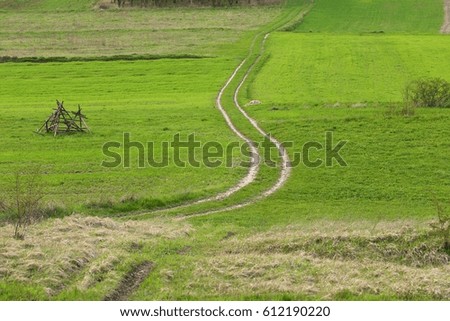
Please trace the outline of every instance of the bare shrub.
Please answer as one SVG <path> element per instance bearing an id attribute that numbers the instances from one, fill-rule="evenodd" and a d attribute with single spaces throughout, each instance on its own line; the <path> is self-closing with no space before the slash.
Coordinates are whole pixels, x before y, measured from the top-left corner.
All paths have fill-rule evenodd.
<path id="1" fill-rule="evenodd" d="M 406 104 L 399 110 L 399 114 L 403 116 L 410 117 L 415 116 L 416 106 L 410 104 Z"/>
<path id="2" fill-rule="evenodd" d="M 7 208 L 6 204 L 4 200 L 0 200 L 0 212 L 4 212 L 8 209 Z"/>
<path id="3" fill-rule="evenodd" d="M 410 104 L 406 104 L 406 103 L 402 105 L 400 104 L 394 104 L 394 103 L 390 105 L 389 106 L 385 114 L 386 117 L 397 116 L 401 116 L 410 117 L 414 116 L 416 111 L 416 107 L 414 105 Z"/>
<path id="4" fill-rule="evenodd" d="M 26 227 L 36 221 L 42 218 L 43 214 L 41 203 L 44 196 L 43 189 L 43 185 L 41 179 L 40 168 L 37 167 L 27 171 L 18 171 L 14 174 L 14 178 L 12 183 L 5 194 L 6 199 L 0 203 L 0 211 L 7 213 L 14 225 L 14 238 L 19 239 L 24 239 Z"/>
<path id="5" fill-rule="evenodd" d="M 446 213 L 441 203 L 437 199 L 433 199 L 435 204 L 437 213 L 437 222 L 430 223 L 433 229 L 442 239 L 444 250 L 450 253 L 450 214 Z"/>
<path id="6" fill-rule="evenodd" d="M 450 107 L 450 83 L 443 79 L 439 78 L 422 78 L 410 82 L 406 87 L 404 91 L 404 96 L 405 108 L 422 107 Z"/>

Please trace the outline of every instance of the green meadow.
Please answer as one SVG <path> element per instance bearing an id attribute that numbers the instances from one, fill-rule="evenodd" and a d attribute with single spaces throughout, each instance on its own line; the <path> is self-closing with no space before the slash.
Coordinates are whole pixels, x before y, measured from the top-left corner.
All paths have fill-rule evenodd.
<path id="1" fill-rule="evenodd" d="M 401 102 L 403 98 L 403 89 L 409 81 L 422 77 L 437 77 L 450 78 L 450 61 L 444 57 L 449 48 L 448 36 L 430 35 L 336 35 L 284 33 L 271 34 L 267 49 L 265 59 L 257 78 L 251 87 L 250 95 L 267 102 L 279 103 L 328 104 L 345 103 L 343 104 Z"/>
<path id="2" fill-rule="evenodd" d="M 97 9 L 95 1 L 0 1 L 0 56 L 35 57 L 37 62 L 0 63 L 0 206 L 13 193 L 14 173 L 40 166 L 48 217 L 28 227 L 23 240 L 12 238 L 11 212 L 0 213 L 0 300 L 103 300 L 111 297 L 139 265 L 152 266 L 136 288 L 130 289 L 120 300 L 447 300 L 450 296 L 450 255 L 443 245 L 443 236 L 431 227 L 440 209 L 448 214 L 450 201 L 449 108 L 417 108 L 412 116 L 401 115 L 405 83 L 420 77 L 440 77 L 450 81 L 449 44 L 447 35 L 438 35 L 443 19 L 442 1 L 397 0 L 288 1 L 279 5 L 254 7 L 202 8 Z M 258 143 L 263 137 L 233 105 L 234 92 L 248 67 L 255 63 L 237 98 L 242 107 L 266 131 L 285 144 L 292 161 L 299 160 L 286 183 L 276 193 L 241 208 L 226 209 L 253 200 L 276 183 L 281 169 L 262 165 L 255 181 L 227 199 L 190 205 L 189 203 L 227 190 L 247 175 L 246 167 L 189 167 L 138 168 L 135 150 L 132 167 L 102 168 L 102 145 L 110 141 L 121 141 L 124 133 L 130 133 L 133 141 L 163 143 L 179 133 L 183 139 L 193 132 L 201 142 L 215 141 L 223 145 L 242 141 L 231 132 L 214 103 L 219 91 L 245 56 L 249 57 L 224 94 L 223 106 L 238 129 Z M 55 106 L 55 99 L 63 99 L 69 111 L 81 104 L 93 133 L 56 137 L 34 134 Z M 332 135 L 332 146 L 345 142 L 339 153 L 346 164 L 307 166 L 304 160 L 325 160 L 326 135 Z M 305 156 L 303 147 L 312 142 L 322 145 Z M 246 157 L 237 151 L 232 155 L 236 163 Z M 69 57 L 71 62 L 57 62 L 55 57 Z M 263 47 L 261 39 L 270 32 Z"/>
<path id="3" fill-rule="evenodd" d="M 1 143 L 2 153 L 1 174 L 11 179 L 2 180 L 3 189 L 9 184 L 15 171 L 23 170 L 29 164 L 40 165 L 46 173 L 47 201 L 67 206 L 96 202 L 114 201 L 128 197 L 156 199 L 189 198 L 219 191 L 238 180 L 244 170 L 240 168 L 228 169 L 223 167 L 214 172 L 207 168 L 178 167 L 152 168 L 148 165 L 142 169 L 137 168 L 137 150 L 131 154 L 132 168 L 116 167 L 107 169 L 100 164 L 111 159 L 102 155 L 102 145 L 110 141 L 123 143 L 123 133 L 130 133 L 132 141 L 156 143 L 155 158 L 161 158 L 161 141 L 172 141 L 175 134 L 180 134 L 182 140 L 186 140 L 189 134 L 194 133 L 199 141 L 217 141 L 224 145 L 234 139 L 213 107 L 215 92 L 220 86 L 220 79 L 227 76 L 229 61 L 225 59 L 188 60 L 177 60 L 169 63 L 165 60 L 129 62 L 98 62 L 54 64 L 6 64 L 1 67 L 1 77 L 7 86 L 2 86 L 1 124 L 3 128 L 4 138 Z M 88 117 L 88 124 L 92 129 L 92 134 L 53 138 L 32 133 L 41 126 L 56 105 L 55 98 L 66 100 L 67 110 L 76 110 L 78 102 Z M 218 135 L 217 128 L 223 128 Z M 215 79 L 214 74 L 222 76 Z"/>
<path id="4" fill-rule="evenodd" d="M 295 29 L 299 32 L 311 32 L 343 34 L 350 33 L 382 33 L 437 34 L 444 20 L 443 1 L 439 0 L 431 0 L 427 1 L 415 0 L 399 0 L 395 1 L 385 0 L 316 0 L 314 10 L 310 12 L 307 19 Z"/>

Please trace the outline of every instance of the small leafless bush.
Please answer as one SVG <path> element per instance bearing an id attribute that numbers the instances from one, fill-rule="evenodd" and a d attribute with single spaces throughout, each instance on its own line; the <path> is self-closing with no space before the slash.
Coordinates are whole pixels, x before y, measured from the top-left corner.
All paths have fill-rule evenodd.
<path id="1" fill-rule="evenodd" d="M 0 212 L 5 212 L 7 208 L 6 204 L 4 200 L 0 200 Z"/>
<path id="2" fill-rule="evenodd" d="M 404 103 L 406 104 L 401 105 L 401 104 L 390 104 L 385 114 L 385 116 L 389 117 L 396 116 L 401 116 L 410 117 L 414 116 L 416 111 L 416 107 L 414 105 Z"/>
<path id="3" fill-rule="evenodd" d="M 431 226 L 435 232 L 442 237 L 443 244 L 444 250 L 450 253 L 450 214 L 446 213 L 441 203 L 436 199 L 434 199 L 435 207 L 436 205 L 437 217 L 437 221 L 432 223 Z"/>
<path id="4" fill-rule="evenodd" d="M 42 209 L 42 200 L 44 196 L 41 179 L 40 168 L 36 168 L 26 171 L 17 171 L 14 175 L 14 179 L 5 194 L 6 199 L 0 202 L 0 211 L 7 213 L 14 225 L 14 238 L 19 239 L 24 239 L 26 227 L 42 218 L 44 212 Z"/>

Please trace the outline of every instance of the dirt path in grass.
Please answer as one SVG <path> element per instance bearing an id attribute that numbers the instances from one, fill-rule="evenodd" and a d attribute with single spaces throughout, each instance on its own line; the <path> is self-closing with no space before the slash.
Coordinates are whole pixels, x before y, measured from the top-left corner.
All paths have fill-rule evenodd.
<path id="1" fill-rule="evenodd" d="M 277 180 L 271 187 L 247 200 L 222 208 L 175 217 L 174 220 L 182 220 L 194 217 L 210 215 L 221 212 L 225 212 L 246 207 L 270 196 L 282 187 L 289 178 L 291 171 L 291 165 L 289 156 L 287 152 L 280 142 L 275 138 L 271 136 L 259 126 L 258 122 L 247 113 L 240 105 L 238 99 L 240 91 L 254 68 L 260 61 L 264 51 L 266 41 L 271 33 L 266 33 L 260 44 L 260 51 L 245 73 L 243 77 L 234 91 L 233 98 L 234 107 L 243 115 L 257 132 L 263 136 L 268 137 L 271 142 L 277 149 L 281 160 L 279 176 Z M 219 92 L 216 101 L 216 106 L 222 115 L 226 123 L 233 133 L 249 145 L 252 161 L 246 176 L 240 180 L 237 184 L 226 191 L 218 194 L 214 196 L 174 207 L 152 212 L 153 213 L 158 213 L 167 211 L 171 209 L 178 209 L 187 208 L 193 205 L 214 201 L 223 200 L 247 186 L 255 182 L 258 173 L 260 169 L 261 156 L 255 143 L 236 127 L 223 105 L 223 98 L 224 94 L 241 69 L 252 56 L 252 49 L 257 45 L 256 41 L 261 34 L 254 37 L 249 55 L 238 65 Z M 106 297 L 105 300 L 122 300 L 127 299 L 130 294 L 138 288 L 148 275 L 153 267 L 152 262 L 145 262 L 139 265 L 123 278 L 116 290 Z M 137 215 L 145 215 L 149 212 Z"/>
<path id="2" fill-rule="evenodd" d="M 175 220 L 181 220 L 194 217 L 209 215 L 221 212 L 225 212 L 245 207 L 263 199 L 274 193 L 282 187 L 289 177 L 291 172 L 289 155 L 280 142 L 261 128 L 256 120 L 250 116 L 240 105 L 238 99 L 240 91 L 254 68 L 259 62 L 262 56 L 267 38 L 271 33 L 267 33 L 264 37 L 261 44 L 261 49 L 257 57 L 247 70 L 242 79 L 234 91 L 233 98 L 234 107 L 238 110 L 261 135 L 267 137 L 277 149 L 281 160 L 279 178 L 271 187 L 247 200 L 236 204 L 225 207 L 176 217 Z M 251 157 L 252 161 L 246 176 L 233 186 L 226 191 L 213 196 L 184 204 L 150 212 L 143 212 L 132 216 L 140 216 L 152 213 L 163 213 L 171 210 L 187 208 L 191 206 L 208 202 L 224 200 L 254 182 L 260 169 L 261 156 L 255 143 L 237 128 L 226 111 L 223 105 L 223 95 L 249 58 L 245 58 L 236 68 L 225 84 L 221 89 L 216 99 L 216 106 L 222 115 L 226 123 L 233 133 L 247 143 L 250 147 Z"/>
<path id="3" fill-rule="evenodd" d="M 251 45 L 248 57 L 243 60 L 235 69 L 224 85 L 220 90 L 216 99 L 216 106 L 222 115 L 226 123 L 233 133 L 250 146 L 250 154 L 252 161 L 245 177 L 241 179 L 238 183 L 227 190 L 216 195 L 202 199 L 153 211 L 145 211 L 121 215 L 131 217 L 144 216 L 150 214 L 162 214 L 169 211 L 187 208 L 196 205 L 209 202 L 225 200 L 237 192 L 243 189 L 247 186 L 255 182 L 260 169 L 260 164 L 262 159 L 256 144 L 242 132 L 237 128 L 224 107 L 223 98 L 224 94 L 243 67 L 252 57 L 254 47 L 261 46 L 257 56 L 250 65 L 234 91 L 233 98 L 234 107 L 243 115 L 257 132 L 263 136 L 268 138 L 277 149 L 281 161 L 278 165 L 280 172 L 278 179 L 270 188 L 244 201 L 228 206 L 217 209 L 200 212 L 198 211 L 191 214 L 187 214 L 174 218 L 177 220 L 229 211 L 241 208 L 255 203 L 271 195 L 280 189 L 285 183 L 289 177 L 291 172 L 290 159 L 288 153 L 277 139 L 271 136 L 259 126 L 258 122 L 247 113 L 240 105 L 238 99 L 240 91 L 254 68 L 259 62 L 264 51 L 266 41 L 271 33 L 267 33 L 260 42 L 257 41 L 261 33 L 255 36 Z M 292 22 L 292 19 L 302 20 L 307 13 L 312 9 L 313 3 L 301 9 L 294 18 L 290 16 L 290 20 L 286 20 L 278 26 L 273 28 L 273 31 Z"/>
<path id="4" fill-rule="evenodd" d="M 188 205 L 200 204 L 206 202 L 222 200 L 227 198 L 255 181 L 260 168 L 260 162 L 261 158 L 258 149 L 253 141 L 247 137 L 240 131 L 237 128 L 225 110 L 222 102 L 224 93 L 247 60 L 243 60 L 239 66 L 234 71 L 220 91 L 216 99 L 216 106 L 221 113 L 226 123 L 233 133 L 247 143 L 250 148 L 250 154 L 252 161 L 246 176 L 236 185 L 226 191 L 215 196 L 197 201 Z M 238 106 L 236 95 L 234 98 L 235 105 Z"/>
<path id="5" fill-rule="evenodd" d="M 246 201 L 222 208 L 203 212 L 198 212 L 193 214 L 177 217 L 176 220 L 183 220 L 187 218 L 210 215 L 221 212 L 225 212 L 245 207 L 253 204 L 271 195 L 281 188 L 289 178 L 291 171 L 291 165 L 289 156 L 287 152 L 280 142 L 261 128 L 256 120 L 248 115 L 248 113 L 239 105 L 238 98 L 240 91 L 253 69 L 259 62 L 262 56 L 267 38 L 269 37 L 270 33 L 267 33 L 264 37 L 261 46 L 261 50 L 258 56 L 246 72 L 240 83 L 235 90 L 233 100 L 235 106 L 239 111 L 261 135 L 268 137 L 277 149 L 281 160 L 280 169 L 280 174 L 278 180 L 270 188 Z M 231 120 L 224 115 L 227 123 L 235 128 Z M 234 75 L 246 61 L 246 59 L 236 68 Z M 220 99 L 218 97 L 218 103 L 220 103 Z M 224 110 L 223 113 L 227 114 Z"/>
<path id="6" fill-rule="evenodd" d="M 444 2 L 444 6 L 445 18 L 444 23 L 441 29 L 441 33 L 447 34 L 450 33 L 450 0 L 445 0 Z"/>
<path id="7" fill-rule="evenodd" d="M 248 170 L 246 176 L 241 179 L 238 183 L 227 190 L 216 195 L 198 200 L 153 211 L 144 211 L 137 213 L 133 213 L 132 216 L 141 216 L 149 214 L 162 213 L 172 210 L 187 208 L 196 205 L 209 202 L 225 200 L 237 192 L 254 182 L 260 169 L 260 164 L 261 156 L 255 142 L 243 134 L 235 125 L 226 111 L 223 105 L 223 97 L 225 92 L 238 73 L 246 62 L 248 59 L 244 59 L 236 68 L 220 90 L 216 99 L 216 106 L 222 115 L 226 123 L 233 133 L 249 145 L 250 151 L 251 162 Z M 249 119 L 251 119 L 245 112 L 238 103 L 237 98 L 240 89 L 251 70 L 248 70 L 235 92 L 234 97 L 234 105 Z M 257 123 L 253 120 L 252 120 L 255 124 Z M 123 216 L 130 216 L 126 214 Z"/>
<path id="8" fill-rule="evenodd" d="M 273 186 L 251 201 L 229 207 L 223 210 L 228 210 L 235 209 L 237 205 L 241 207 L 255 202 L 261 198 L 267 197 L 279 189 L 287 180 L 290 174 L 290 159 L 287 152 L 279 141 L 270 135 L 260 127 L 256 120 L 249 116 L 247 112 L 240 105 L 238 99 L 240 91 L 254 67 L 261 59 L 266 41 L 269 35 L 269 33 L 264 36 L 261 46 L 261 51 L 258 56 L 246 72 L 239 84 L 234 91 L 233 100 L 235 106 L 239 111 L 262 136 L 268 137 L 271 142 L 277 148 L 281 160 L 280 169 L 280 175 L 278 180 Z M 216 101 L 217 106 L 230 129 L 240 138 L 250 145 L 251 151 L 252 162 L 249 170 L 247 176 L 242 179 L 240 183 L 227 191 L 208 200 L 219 200 L 227 198 L 237 191 L 254 182 L 259 171 L 261 160 L 261 156 L 253 141 L 248 138 L 240 131 L 236 127 L 226 112 L 222 105 L 222 97 L 225 90 L 248 59 L 244 59 L 241 64 L 237 67 L 224 87 L 220 91 Z M 217 212 L 212 210 L 210 213 Z"/>

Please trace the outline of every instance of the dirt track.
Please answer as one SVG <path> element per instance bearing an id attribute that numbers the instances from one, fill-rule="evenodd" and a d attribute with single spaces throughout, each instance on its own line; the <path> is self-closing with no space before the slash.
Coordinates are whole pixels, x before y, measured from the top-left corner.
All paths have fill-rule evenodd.
<path id="1" fill-rule="evenodd" d="M 268 134 L 260 127 L 255 119 L 251 118 L 245 110 L 240 105 L 238 101 L 239 92 L 256 64 L 259 62 L 263 52 L 265 43 L 270 33 L 265 35 L 261 44 L 261 50 L 258 56 L 248 69 L 234 92 L 233 101 L 235 106 L 239 111 L 261 135 L 268 137 L 278 150 L 281 160 L 280 176 L 275 184 L 265 191 L 248 200 L 223 208 L 176 217 L 176 221 L 197 216 L 203 216 L 221 212 L 229 211 L 250 205 L 272 194 L 282 187 L 289 177 L 291 169 L 289 155 L 280 142 Z M 226 123 L 233 133 L 247 143 L 250 147 L 252 162 L 246 176 L 233 186 L 226 191 L 213 196 L 184 204 L 154 211 L 151 213 L 162 213 L 170 210 L 187 208 L 191 206 L 207 202 L 224 200 L 248 185 L 254 182 L 260 169 L 261 157 L 255 143 L 241 132 L 237 128 L 229 116 L 224 107 L 222 101 L 224 93 L 248 59 L 247 57 L 238 65 L 219 92 L 216 101 L 216 106 L 221 113 Z M 148 214 L 150 212 L 137 213 L 133 216 L 140 216 Z"/>
<path id="2" fill-rule="evenodd" d="M 289 177 L 291 172 L 289 155 L 282 145 L 278 140 L 271 136 L 261 128 L 255 119 L 251 118 L 248 114 L 240 105 L 238 101 L 239 92 L 253 69 L 255 65 L 257 65 L 261 58 L 264 49 L 265 43 L 270 34 L 269 32 L 264 38 L 261 45 L 261 51 L 258 56 L 248 70 L 234 92 L 234 98 L 233 98 L 235 106 L 261 135 L 268 137 L 270 140 L 277 148 L 282 161 L 281 164 L 280 175 L 276 183 L 262 193 L 255 196 L 249 200 L 229 206 L 225 208 L 203 212 L 185 216 L 177 217 L 178 220 L 194 217 L 210 215 L 216 213 L 229 211 L 245 207 L 269 196 L 282 187 Z M 227 122 L 230 127 L 234 125 L 229 118 L 225 116 L 226 112 L 221 108 L 220 108 Z M 246 58 L 236 69 L 229 81 L 230 82 L 235 75 L 246 61 Z M 220 94 L 217 100 L 219 108 L 221 96 Z M 243 134 L 236 130 L 238 136 L 242 138 Z M 224 87 L 221 92 L 221 93 L 227 88 Z M 255 179 L 255 176 L 252 181 Z"/>
<path id="3" fill-rule="evenodd" d="M 153 262 L 146 261 L 136 266 L 127 274 L 124 277 L 116 289 L 110 294 L 105 297 L 103 301 L 123 301 L 127 300 L 129 295 L 136 290 L 143 281 L 147 278 L 153 267 Z"/>
<path id="4" fill-rule="evenodd" d="M 255 119 L 251 118 L 247 113 L 240 105 L 238 101 L 239 92 L 253 69 L 261 59 L 264 49 L 265 43 L 270 33 L 265 34 L 263 39 L 259 44 L 257 40 L 261 33 L 254 37 L 248 56 L 238 65 L 219 92 L 216 101 L 216 106 L 221 113 L 227 124 L 234 134 L 247 143 L 250 147 L 252 162 L 245 177 L 241 179 L 238 183 L 227 190 L 213 196 L 179 205 L 174 206 L 152 211 L 144 211 L 121 215 L 122 216 L 144 216 L 150 214 L 161 214 L 171 210 L 188 208 L 194 205 L 215 201 L 225 200 L 235 193 L 241 190 L 255 181 L 260 169 L 261 156 L 254 142 L 239 131 L 229 116 L 224 107 L 222 102 L 224 94 L 241 69 L 253 55 L 253 49 L 259 45 L 260 50 L 257 56 L 248 69 L 234 92 L 233 102 L 235 106 L 238 110 L 260 134 L 268 138 L 277 149 L 281 160 L 279 178 L 271 187 L 247 200 L 233 205 L 218 209 L 190 214 L 176 217 L 176 221 L 197 216 L 201 216 L 238 209 L 252 204 L 271 195 L 281 188 L 287 180 L 291 172 L 289 155 L 280 142 L 262 129 Z M 299 13 L 302 18 L 311 10 L 312 6 L 311 4 Z M 276 29 L 286 25 L 286 21 L 283 25 L 279 25 Z"/>
<path id="5" fill-rule="evenodd" d="M 441 28 L 441 33 L 447 34 L 450 33 L 450 0 L 445 0 L 444 2 L 444 6 L 445 18 L 443 26 Z"/>

